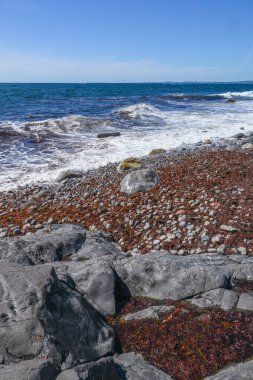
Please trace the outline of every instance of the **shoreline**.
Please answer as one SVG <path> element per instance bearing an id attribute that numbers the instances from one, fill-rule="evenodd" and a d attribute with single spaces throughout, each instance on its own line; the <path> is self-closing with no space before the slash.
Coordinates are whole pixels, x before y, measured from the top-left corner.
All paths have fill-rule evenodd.
<path id="1" fill-rule="evenodd" d="M 242 133 L 231 139 L 225 139 L 186 146 L 155 156 L 142 158 L 143 168 L 150 168 L 156 171 L 161 179 L 160 185 L 146 192 L 129 195 L 120 192 L 119 185 L 125 174 L 119 174 L 116 170 L 117 164 L 115 163 L 89 171 L 81 178 L 72 178 L 61 183 L 47 184 L 37 184 L 23 187 L 10 191 L 0 193 L 0 204 L 2 212 L 0 214 L 0 237 L 12 236 L 35 232 L 51 223 L 75 223 L 91 230 L 101 230 L 111 235 L 113 240 L 125 251 L 132 254 L 145 253 L 155 250 L 169 250 L 174 254 L 184 255 L 208 252 L 214 254 L 220 253 L 253 255 L 253 242 L 250 238 L 251 208 L 251 192 L 253 181 L 250 172 L 252 165 L 252 149 L 240 149 L 253 138 L 251 134 L 244 137 Z M 222 231 L 222 224 L 236 230 Z"/>

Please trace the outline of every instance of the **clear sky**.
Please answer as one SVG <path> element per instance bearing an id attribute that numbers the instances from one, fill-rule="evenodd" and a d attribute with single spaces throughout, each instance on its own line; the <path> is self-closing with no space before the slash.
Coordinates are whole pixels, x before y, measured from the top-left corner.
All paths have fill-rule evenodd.
<path id="1" fill-rule="evenodd" d="M 154 81 L 224 81 L 253 80 L 253 0 L 0 0 L 0 82 L 131 82 Z"/>

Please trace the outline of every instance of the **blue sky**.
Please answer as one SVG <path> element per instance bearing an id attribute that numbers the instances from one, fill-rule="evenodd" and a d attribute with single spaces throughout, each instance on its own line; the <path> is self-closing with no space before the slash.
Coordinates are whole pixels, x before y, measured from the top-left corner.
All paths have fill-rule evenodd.
<path id="1" fill-rule="evenodd" d="M 253 80 L 253 0 L 0 0 L 0 82 L 80 82 L 84 80 L 88 82 L 131 82 L 154 81 L 222 81 Z"/>

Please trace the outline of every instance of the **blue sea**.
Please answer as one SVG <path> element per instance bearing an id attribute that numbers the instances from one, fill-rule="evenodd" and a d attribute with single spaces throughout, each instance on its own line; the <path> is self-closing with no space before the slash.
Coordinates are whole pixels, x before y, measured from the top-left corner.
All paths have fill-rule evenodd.
<path id="1" fill-rule="evenodd" d="M 0 191 L 35 182 L 52 182 L 62 170 L 71 169 L 86 170 L 104 165 L 110 162 L 115 162 L 129 156 L 142 156 L 155 148 L 169 149 L 211 138 L 229 137 L 244 128 L 245 132 L 253 130 L 253 82 L 243 83 L 157 83 L 131 84 L 93 84 L 89 83 L 71 84 L 0 84 Z M 98 132 L 121 132 L 119 137 L 104 139 L 97 139 Z M 226 103 L 229 98 L 235 99 L 236 103 Z"/>

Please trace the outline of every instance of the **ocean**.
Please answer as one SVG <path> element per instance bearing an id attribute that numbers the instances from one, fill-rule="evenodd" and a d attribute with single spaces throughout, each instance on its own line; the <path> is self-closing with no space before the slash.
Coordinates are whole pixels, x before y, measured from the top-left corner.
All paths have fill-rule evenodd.
<path id="1" fill-rule="evenodd" d="M 132 84 L 93 84 L 89 83 L 71 84 L 0 84 L 0 191 L 13 189 L 18 186 L 36 182 L 52 182 L 62 170 L 69 169 L 88 170 L 131 156 L 139 157 L 145 155 L 154 148 L 170 149 L 211 138 L 229 137 L 239 132 L 243 127 L 245 132 L 253 130 L 253 82 L 243 83 L 154 83 Z M 97 139 L 97 133 L 119 131 L 121 136 L 104 139 Z M 226 102 L 231 98 L 237 101 L 233 103 Z"/>

